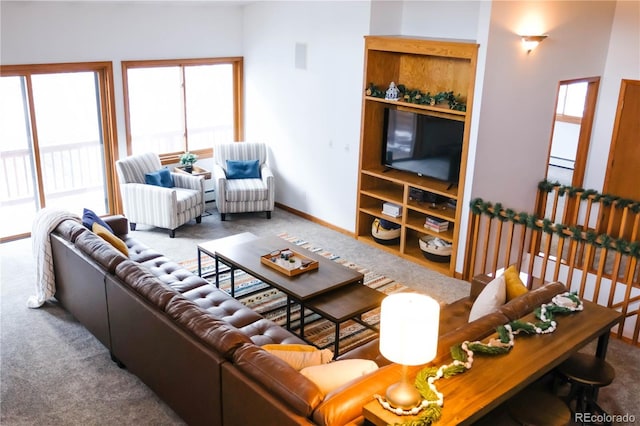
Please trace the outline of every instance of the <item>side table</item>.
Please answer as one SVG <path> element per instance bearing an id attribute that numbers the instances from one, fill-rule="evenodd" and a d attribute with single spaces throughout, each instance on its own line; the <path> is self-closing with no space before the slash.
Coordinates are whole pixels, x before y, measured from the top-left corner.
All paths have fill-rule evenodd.
<path id="1" fill-rule="evenodd" d="M 174 168 L 174 172 L 184 174 L 190 174 L 194 176 L 203 176 L 205 180 L 211 179 L 211 172 L 203 168 L 194 165 L 193 168 L 193 172 L 191 173 L 186 172 L 184 166 L 178 166 Z"/>

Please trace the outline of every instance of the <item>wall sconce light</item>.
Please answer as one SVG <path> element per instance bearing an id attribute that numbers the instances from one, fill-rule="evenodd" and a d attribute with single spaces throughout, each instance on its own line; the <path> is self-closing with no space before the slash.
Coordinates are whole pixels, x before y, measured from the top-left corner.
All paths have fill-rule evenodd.
<path id="1" fill-rule="evenodd" d="M 529 35 L 525 36 L 521 36 L 522 43 L 524 48 L 527 51 L 527 55 L 528 54 L 538 46 L 543 40 L 547 38 L 547 36 L 545 35 Z"/>
<path id="2" fill-rule="evenodd" d="M 421 396 L 413 384 L 408 381 L 407 367 L 426 364 L 435 358 L 437 351 L 440 306 L 435 300 L 425 295 L 413 293 L 397 293 L 388 296 L 382 301 L 380 319 L 380 335 L 379 346 L 381 354 L 389 360 L 402 365 L 402 380 L 388 388 L 386 394 L 386 399 L 394 408 L 411 409 L 421 402 Z"/>

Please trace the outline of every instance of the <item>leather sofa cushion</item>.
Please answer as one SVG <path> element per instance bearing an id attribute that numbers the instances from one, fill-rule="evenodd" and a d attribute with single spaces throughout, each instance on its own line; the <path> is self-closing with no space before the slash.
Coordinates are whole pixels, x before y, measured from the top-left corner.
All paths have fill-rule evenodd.
<path id="1" fill-rule="evenodd" d="M 547 303 L 556 295 L 567 291 L 566 286 L 562 283 L 556 282 L 546 284 L 541 287 L 530 291 L 508 302 L 500 307 L 499 311 L 505 315 L 510 321 L 513 321 L 521 318 L 535 309 L 544 303 Z"/>
<path id="2" fill-rule="evenodd" d="M 284 361 L 253 344 L 245 344 L 236 350 L 233 356 L 233 363 L 240 371 L 258 383 L 269 393 L 290 407 L 297 414 L 307 417 L 311 415 L 313 411 L 323 400 L 323 394 L 317 386 Z"/>
<path id="3" fill-rule="evenodd" d="M 191 301 L 186 299 L 181 296 L 176 296 L 167 304 L 166 313 L 178 324 L 187 331 L 198 337 L 202 342 L 210 347 L 226 359 L 230 360 L 235 350 L 244 344 L 251 343 L 250 339 L 240 332 L 227 325 L 223 320 L 214 317 L 200 308 Z"/>
<path id="4" fill-rule="evenodd" d="M 72 220 L 67 219 L 61 222 L 56 228 L 56 232 L 62 237 L 66 240 L 74 244 L 78 236 L 86 232 L 89 232 L 87 228 L 79 222 Z"/>
<path id="5" fill-rule="evenodd" d="M 134 261 L 127 260 L 118 265 L 115 272 L 118 278 L 139 294 L 153 305 L 164 311 L 167 305 L 172 298 L 179 294 L 168 286 L 160 281 L 153 275 Z"/>
<path id="6" fill-rule="evenodd" d="M 207 284 L 183 293 L 184 297 L 192 301 L 201 308 L 218 318 L 222 319 L 237 328 L 240 329 L 263 318 L 258 313 L 246 307 L 240 302 L 233 298 L 225 292 L 209 284 Z"/>
<path id="7" fill-rule="evenodd" d="M 163 255 L 155 250 L 154 250 L 130 237 L 124 238 L 129 250 L 129 258 L 137 262 L 142 263 L 159 257 L 163 257 Z"/>
<path id="8" fill-rule="evenodd" d="M 119 264 L 127 259 L 123 254 L 103 239 L 92 232 L 84 232 L 76 238 L 75 244 L 79 249 L 97 262 L 110 273 L 114 272 Z"/>
<path id="9" fill-rule="evenodd" d="M 272 321 L 261 317 L 260 319 L 249 324 L 239 329 L 246 335 L 249 336 L 252 342 L 258 346 L 262 346 L 268 344 L 307 344 L 303 340 L 288 331 L 284 328 L 278 325 Z"/>
<path id="10" fill-rule="evenodd" d="M 183 293 L 204 285 L 210 285 L 207 280 L 194 274 L 179 264 L 164 256 L 160 256 L 145 261 L 140 264 L 145 267 L 155 276 L 163 282 L 178 292 Z"/>

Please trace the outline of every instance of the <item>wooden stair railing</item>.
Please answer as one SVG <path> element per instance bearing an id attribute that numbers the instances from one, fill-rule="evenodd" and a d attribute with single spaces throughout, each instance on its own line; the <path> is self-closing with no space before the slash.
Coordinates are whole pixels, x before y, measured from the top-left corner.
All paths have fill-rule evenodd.
<path id="1" fill-rule="evenodd" d="M 612 231 L 599 233 L 587 225 L 597 213 L 594 207 L 601 207 L 603 197 L 590 193 L 578 202 L 569 198 L 567 203 L 557 191 L 552 194 L 545 190 L 540 190 L 537 206 L 544 211 L 549 206 L 548 218 L 503 208 L 499 203 L 493 204 L 477 199 L 471 202 L 470 222 L 463 277 L 468 280 L 480 273 L 496 274 L 511 264 L 515 264 L 526 276 L 525 282 L 530 289 L 546 281 L 560 281 L 582 298 L 619 310 L 624 316 L 616 331 L 616 336 L 639 346 L 640 324 L 638 318 L 640 302 L 640 244 L 638 236 L 638 224 L 640 220 L 640 203 L 612 201 L 603 207 L 608 210 L 606 230 Z M 612 226 L 610 218 L 614 216 L 624 219 L 621 223 Z M 553 222 L 557 217 L 567 222 Z M 623 238 L 628 231 L 631 239 Z"/>

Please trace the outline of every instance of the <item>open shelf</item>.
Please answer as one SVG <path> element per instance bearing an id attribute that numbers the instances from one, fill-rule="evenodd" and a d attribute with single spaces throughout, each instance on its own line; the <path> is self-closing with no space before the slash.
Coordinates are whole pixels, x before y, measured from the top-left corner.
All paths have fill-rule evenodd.
<path id="1" fill-rule="evenodd" d="M 356 225 L 356 237 L 362 241 L 448 275 L 454 275 L 462 210 L 459 205 L 464 189 L 478 45 L 471 43 L 393 36 L 365 36 L 365 61 L 361 132 L 360 157 Z M 465 123 L 459 174 L 455 184 L 408 172 L 384 167 L 382 160 L 385 112 L 390 107 Z M 378 89 L 385 90 L 392 81 L 398 85 L 402 84 L 409 90 L 419 90 L 423 93 L 453 92 L 466 106 L 466 111 L 451 110 L 446 103 L 433 105 L 412 103 L 401 100 L 394 101 L 366 95 L 366 88 L 373 83 Z M 419 246 L 419 238 L 425 235 L 431 235 L 451 243 L 453 247 L 451 258 L 445 262 L 435 262 L 424 257 Z M 379 244 L 371 237 L 371 226 L 375 218 L 383 218 L 401 226 L 400 243 L 389 246 Z M 425 228 L 424 224 L 428 216 L 449 222 L 447 230 L 438 232 Z M 402 206 L 402 216 L 398 218 L 388 217 L 382 214 L 382 206 L 386 201 Z M 416 190 L 423 191 L 416 196 Z"/>

